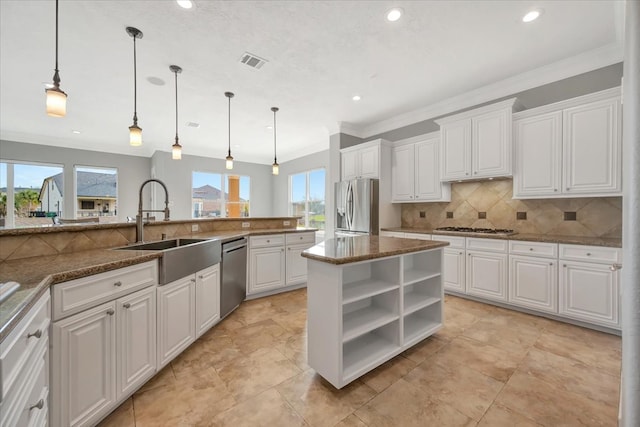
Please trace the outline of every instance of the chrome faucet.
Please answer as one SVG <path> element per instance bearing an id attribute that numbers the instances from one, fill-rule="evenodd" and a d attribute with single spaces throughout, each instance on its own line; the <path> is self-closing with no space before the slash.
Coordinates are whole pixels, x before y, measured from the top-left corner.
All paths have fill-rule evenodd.
<path id="1" fill-rule="evenodd" d="M 170 212 L 168 206 L 169 200 L 168 191 L 166 186 L 163 182 L 158 179 L 152 179 L 145 180 L 142 184 L 139 191 L 139 198 L 138 213 L 136 216 L 136 243 L 144 241 L 143 216 L 143 212 L 164 212 L 164 221 L 169 221 Z M 156 182 L 160 184 L 164 189 L 165 193 L 165 206 L 164 210 L 143 210 L 143 206 L 142 197 L 143 189 L 149 182 Z"/>

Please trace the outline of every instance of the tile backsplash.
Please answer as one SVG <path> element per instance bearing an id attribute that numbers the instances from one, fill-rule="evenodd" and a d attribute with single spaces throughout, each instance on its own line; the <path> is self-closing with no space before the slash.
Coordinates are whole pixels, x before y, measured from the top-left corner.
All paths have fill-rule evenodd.
<path id="1" fill-rule="evenodd" d="M 518 200 L 512 199 L 512 180 L 495 180 L 493 181 L 453 183 L 451 190 L 451 202 L 423 203 L 402 204 L 402 227 L 429 229 L 447 226 L 454 226 L 514 229 L 521 233 L 622 238 L 622 197 L 592 197 L 564 199 L 536 199 Z M 420 218 L 420 212 L 425 212 L 424 218 Z"/>

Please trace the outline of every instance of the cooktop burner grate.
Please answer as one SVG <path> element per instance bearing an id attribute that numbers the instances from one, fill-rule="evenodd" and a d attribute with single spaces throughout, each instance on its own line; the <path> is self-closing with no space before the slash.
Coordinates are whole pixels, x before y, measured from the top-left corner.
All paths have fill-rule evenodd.
<path id="1" fill-rule="evenodd" d="M 467 233 L 492 234 L 515 234 L 515 231 L 511 229 L 497 229 L 483 228 L 461 227 L 439 227 L 434 230 L 439 231 L 456 232 Z"/>

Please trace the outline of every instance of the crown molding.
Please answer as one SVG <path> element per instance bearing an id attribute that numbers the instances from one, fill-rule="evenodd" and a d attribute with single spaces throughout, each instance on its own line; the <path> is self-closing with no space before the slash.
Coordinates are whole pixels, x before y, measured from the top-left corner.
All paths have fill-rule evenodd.
<path id="1" fill-rule="evenodd" d="M 621 42 L 617 42 L 550 64 L 523 73 L 444 100 L 423 108 L 406 113 L 360 128 L 362 136 L 354 135 L 362 138 L 366 138 L 426 120 L 431 119 L 520 92 L 617 63 L 623 61 L 623 46 Z"/>

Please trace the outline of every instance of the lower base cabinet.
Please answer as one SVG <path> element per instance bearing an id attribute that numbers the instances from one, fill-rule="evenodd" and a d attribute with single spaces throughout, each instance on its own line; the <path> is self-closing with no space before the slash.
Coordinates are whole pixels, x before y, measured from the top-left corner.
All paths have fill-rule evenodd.
<path id="1" fill-rule="evenodd" d="M 468 294 L 499 301 L 507 301 L 507 261 L 508 257 L 506 254 L 477 252 L 468 250 L 466 264 L 466 290 Z"/>
<path id="2" fill-rule="evenodd" d="M 148 380 L 156 371 L 155 351 L 156 347 L 156 317 L 155 294 L 156 288 L 152 286 L 53 323 L 52 331 L 52 426 L 84 426 L 93 425 L 113 409 L 119 400 Z"/>
<path id="3" fill-rule="evenodd" d="M 465 251 L 461 249 L 453 249 L 445 248 L 443 251 L 443 285 L 445 290 L 458 292 L 462 293 L 466 293 L 465 276 Z"/>
<path id="4" fill-rule="evenodd" d="M 509 303 L 527 308 L 553 313 L 558 313 L 558 300 L 557 261 L 552 259 L 511 255 L 509 262 L 510 266 L 509 273 L 509 286 L 508 299 Z"/>

